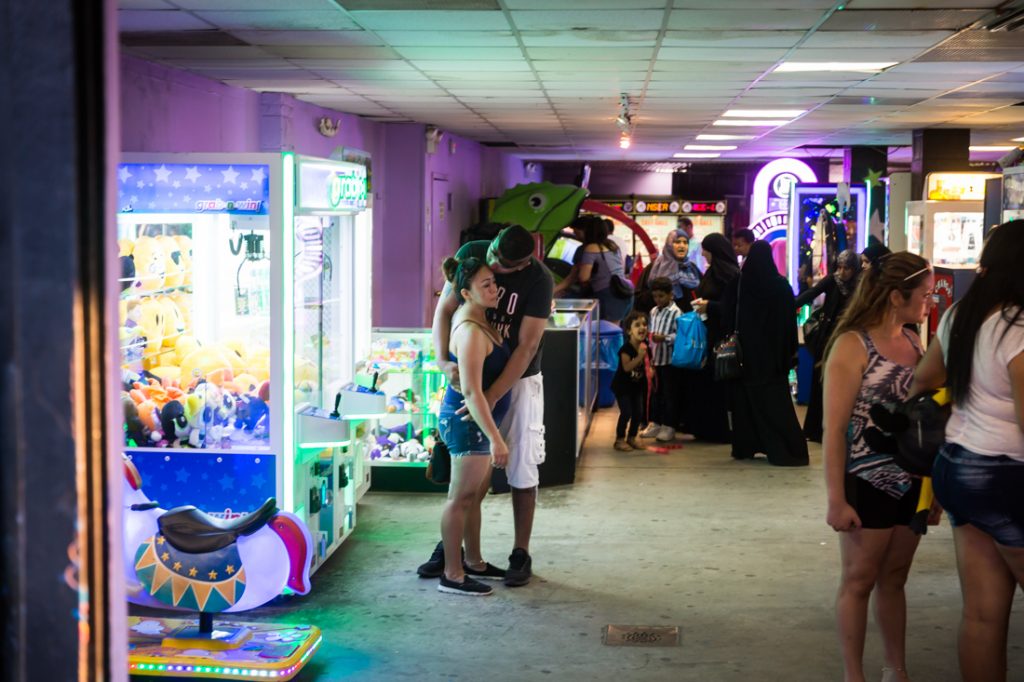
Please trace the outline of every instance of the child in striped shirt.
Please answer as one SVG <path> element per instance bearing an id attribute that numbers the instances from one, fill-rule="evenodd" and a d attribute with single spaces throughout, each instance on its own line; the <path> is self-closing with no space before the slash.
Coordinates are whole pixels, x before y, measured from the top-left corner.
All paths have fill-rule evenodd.
<path id="1" fill-rule="evenodd" d="M 655 306 L 650 313 L 650 328 L 652 345 L 651 363 L 654 369 L 656 378 L 655 387 L 652 398 L 651 422 L 640 435 L 644 438 L 655 438 L 663 443 L 675 440 L 675 425 L 679 423 L 678 406 L 678 395 L 680 388 L 678 369 L 671 364 L 676 333 L 676 322 L 681 313 L 679 307 L 674 303 L 672 282 L 668 278 L 660 277 L 652 280 L 649 285 Z"/>

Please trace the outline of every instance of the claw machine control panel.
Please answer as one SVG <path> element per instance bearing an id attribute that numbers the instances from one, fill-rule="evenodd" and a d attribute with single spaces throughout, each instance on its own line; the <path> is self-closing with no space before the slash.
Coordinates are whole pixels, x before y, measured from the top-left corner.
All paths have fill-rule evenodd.
<path id="1" fill-rule="evenodd" d="M 362 462 L 350 454 L 350 425 L 332 410 L 338 390 L 351 379 L 353 358 L 369 349 L 370 288 L 371 236 L 365 166 L 282 153 L 126 155 L 119 171 L 120 326 L 125 450 L 164 508 L 190 504 L 222 519 L 243 516 L 273 496 L 279 507 L 303 517 L 315 541 L 314 571 L 355 526 L 357 483 L 364 475 Z"/>

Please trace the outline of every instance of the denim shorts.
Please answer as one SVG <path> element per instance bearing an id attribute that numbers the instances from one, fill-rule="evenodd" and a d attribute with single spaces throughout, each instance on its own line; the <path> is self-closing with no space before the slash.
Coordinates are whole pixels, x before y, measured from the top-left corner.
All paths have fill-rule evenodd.
<path id="1" fill-rule="evenodd" d="M 1024 463 L 1005 456 L 990 456 L 976 454 L 957 444 L 947 443 L 941 449 L 935 461 L 932 475 L 936 497 L 949 516 L 953 526 L 970 524 L 989 535 L 1000 545 L 1024 548 Z"/>
<path id="2" fill-rule="evenodd" d="M 463 421 L 461 415 L 455 414 L 454 410 L 447 410 L 443 406 L 439 416 L 439 435 L 453 457 L 465 455 L 490 455 L 490 441 L 479 426 L 473 420 Z"/>

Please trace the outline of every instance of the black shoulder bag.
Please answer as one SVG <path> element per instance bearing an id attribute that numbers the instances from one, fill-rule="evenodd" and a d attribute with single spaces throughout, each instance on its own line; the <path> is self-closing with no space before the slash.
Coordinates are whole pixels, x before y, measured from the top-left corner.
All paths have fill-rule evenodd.
<path id="1" fill-rule="evenodd" d="M 606 251 L 600 251 L 603 260 L 610 273 L 610 282 L 609 287 L 613 294 L 619 298 L 632 298 L 635 292 L 635 287 L 631 281 L 620 275 L 611 272 L 611 268 L 608 265 L 606 258 Z"/>
<path id="2" fill-rule="evenodd" d="M 714 349 L 714 375 L 716 380 L 720 381 L 738 379 L 742 374 L 742 353 L 738 331 L 741 285 L 742 281 L 742 276 L 740 273 L 737 287 L 736 312 L 734 323 L 734 330 L 721 341 Z"/>

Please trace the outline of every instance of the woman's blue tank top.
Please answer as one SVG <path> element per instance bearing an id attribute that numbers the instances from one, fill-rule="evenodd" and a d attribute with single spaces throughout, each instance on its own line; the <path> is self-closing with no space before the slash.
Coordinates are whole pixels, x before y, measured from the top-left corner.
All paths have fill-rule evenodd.
<path id="1" fill-rule="evenodd" d="M 492 350 L 485 358 L 482 370 L 482 390 L 487 390 L 501 374 L 510 356 L 510 352 L 505 344 L 494 344 L 492 339 Z M 464 396 L 450 385 L 446 389 L 442 404 L 442 411 L 448 410 L 453 412 L 464 404 Z M 496 404 L 492 410 L 492 416 L 499 425 L 507 412 L 512 394 L 507 393 Z M 449 351 L 449 357 L 451 361 L 457 362 L 457 357 Z"/>

